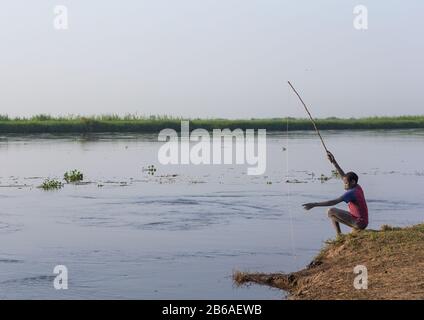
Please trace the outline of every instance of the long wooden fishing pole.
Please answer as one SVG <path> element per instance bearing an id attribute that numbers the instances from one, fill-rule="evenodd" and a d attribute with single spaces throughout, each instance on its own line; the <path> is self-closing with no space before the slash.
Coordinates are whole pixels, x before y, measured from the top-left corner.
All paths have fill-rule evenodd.
<path id="1" fill-rule="evenodd" d="M 313 118 L 306 105 L 299 94 L 290 82 L 289 80 L 288 82 L 289 86 L 290 86 L 297 96 L 303 105 L 305 109 L 308 114 L 310 119 L 312 122 L 316 132 L 318 135 L 324 148 L 327 153 L 329 152 L 322 137 L 318 128 Z"/>

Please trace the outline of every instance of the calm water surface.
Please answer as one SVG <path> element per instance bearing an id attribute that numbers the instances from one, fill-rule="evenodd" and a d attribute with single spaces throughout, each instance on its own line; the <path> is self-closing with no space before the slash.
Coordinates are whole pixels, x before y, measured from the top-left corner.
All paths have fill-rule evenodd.
<path id="1" fill-rule="evenodd" d="M 267 141 L 267 170 L 265 176 L 247 176 L 245 166 L 226 165 L 218 166 L 161 166 L 156 159 L 160 145 L 152 135 L 105 134 L 81 137 L 69 136 L 0 136 L 0 298 L 39 298 L 68 299 L 78 298 L 221 299 L 284 299 L 284 292 L 258 286 L 235 288 L 230 277 L 234 270 L 269 272 L 291 272 L 303 267 L 317 254 L 325 240 L 334 236 L 323 207 L 306 212 L 301 207 L 301 203 L 333 199 L 343 193 L 342 183 L 335 178 L 323 183 L 318 178 L 323 174 L 331 176 L 331 168 L 316 136 L 309 131 L 289 134 L 269 134 Z M 403 226 L 424 221 L 424 130 L 397 131 L 323 132 L 327 143 L 344 169 L 357 171 L 366 195 L 370 211 L 370 228 L 378 228 L 383 224 Z M 76 168 L 85 173 L 85 185 L 66 185 L 62 190 L 46 192 L 37 188 L 45 178 L 62 178 L 64 172 Z M 53 267 L 60 264 L 66 265 L 69 272 L 69 290 L 56 291 L 53 287 Z M 152 164 L 158 168 L 153 177 L 141 169 Z M 285 183 L 294 180 L 302 183 Z"/>

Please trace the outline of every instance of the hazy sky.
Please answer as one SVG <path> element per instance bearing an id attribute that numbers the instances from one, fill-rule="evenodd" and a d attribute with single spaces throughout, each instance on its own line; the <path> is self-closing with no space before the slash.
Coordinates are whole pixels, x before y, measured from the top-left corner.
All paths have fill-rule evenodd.
<path id="1" fill-rule="evenodd" d="M 397 1 L 303 0 L 129 0 L 121 1 L 93 0 L 41 1 L 2 0 L 0 15 L 0 114 L 27 115 L 42 113 L 59 114 L 88 114 L 115 113 L 164 114 L 197 117 L 229 117 L 234 118 L 304 116 L 303 111 L 289 92 L 286 81 L 291 79 L 317 117 L 333 116 L 354 117 L 375 115 L 424 114 L 424 35 L 424 0 Z M 353 28 L 353 7 L 359 4 L 367 5 L 369 12 L 369 29 L 360 31 Z M 53 26 L 55 5 L 67 5 L 69 29 L 58 31 Z"/>

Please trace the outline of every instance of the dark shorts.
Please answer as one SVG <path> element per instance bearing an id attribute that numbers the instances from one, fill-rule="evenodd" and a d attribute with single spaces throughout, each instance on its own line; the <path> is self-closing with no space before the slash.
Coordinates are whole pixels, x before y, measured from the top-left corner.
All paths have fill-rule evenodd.
<path id="1" fill-rule="evenodd" d="M 362 230 L 366 228 L 367 226 L 366 224 L 360 221 L 359 221 L 348 212 L 343 210 L 337 209 L 339 210 L 331 212 L 331 217 L 335 219 L 336 221 L 344 224 L 350 227 L 355 229 Z"/>

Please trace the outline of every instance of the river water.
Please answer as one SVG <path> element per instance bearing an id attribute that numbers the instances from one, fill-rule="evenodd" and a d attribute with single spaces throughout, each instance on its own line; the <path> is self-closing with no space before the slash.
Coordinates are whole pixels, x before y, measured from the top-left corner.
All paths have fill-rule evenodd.
<path id="1" fill-rule="evenodd" d="M 146 299 L 283 299 L 285 292 L 260 286 L 234 287 L 231 276 L 233 271 L 290 272 L 304 267 L 320 250 L 325 240 L 335 236 L 323 207 L 306 212 L 301 208 L 302 203 L 336 198 L 344 192 L 341 181 L 333 177 L 327 181 L 320 181 L 321 174 L 330 177 L 332 168 L 327 160 L 317 137 L 311 132 L 291 132 L 288 136 L 284 133 L 267 134 L 267 171 L 263 176 L 248 176 L 244 165 L 159 165 L 157 157 L 160 144 L 155 135 L 131 134 L 104 134 L 85 136 L 47 135 L 0 135 L 0 298 L 103 299 L 115 298 Z M 396 131 L 328 131 L 323 133 L 329 148 L 335 155 L 343 169 L 357 172 L 366 195 L 370 212 L 370 228 L 377 229 L 384 224 L 403 226 L 422 222 L 424 210 L 424 130 L 400 130 Z M 84 172 L 84 185 L 67 185 L 59 191 L 44 191 L 38 188 L 45 178 L 62 178 L 64 172 L 75 168 Z M 55 265 L 65 265 L 68 270 L 68 290 L 54 290 Z M 158 170 L 150 176 L 143 168 L 153 164 Z"/>

